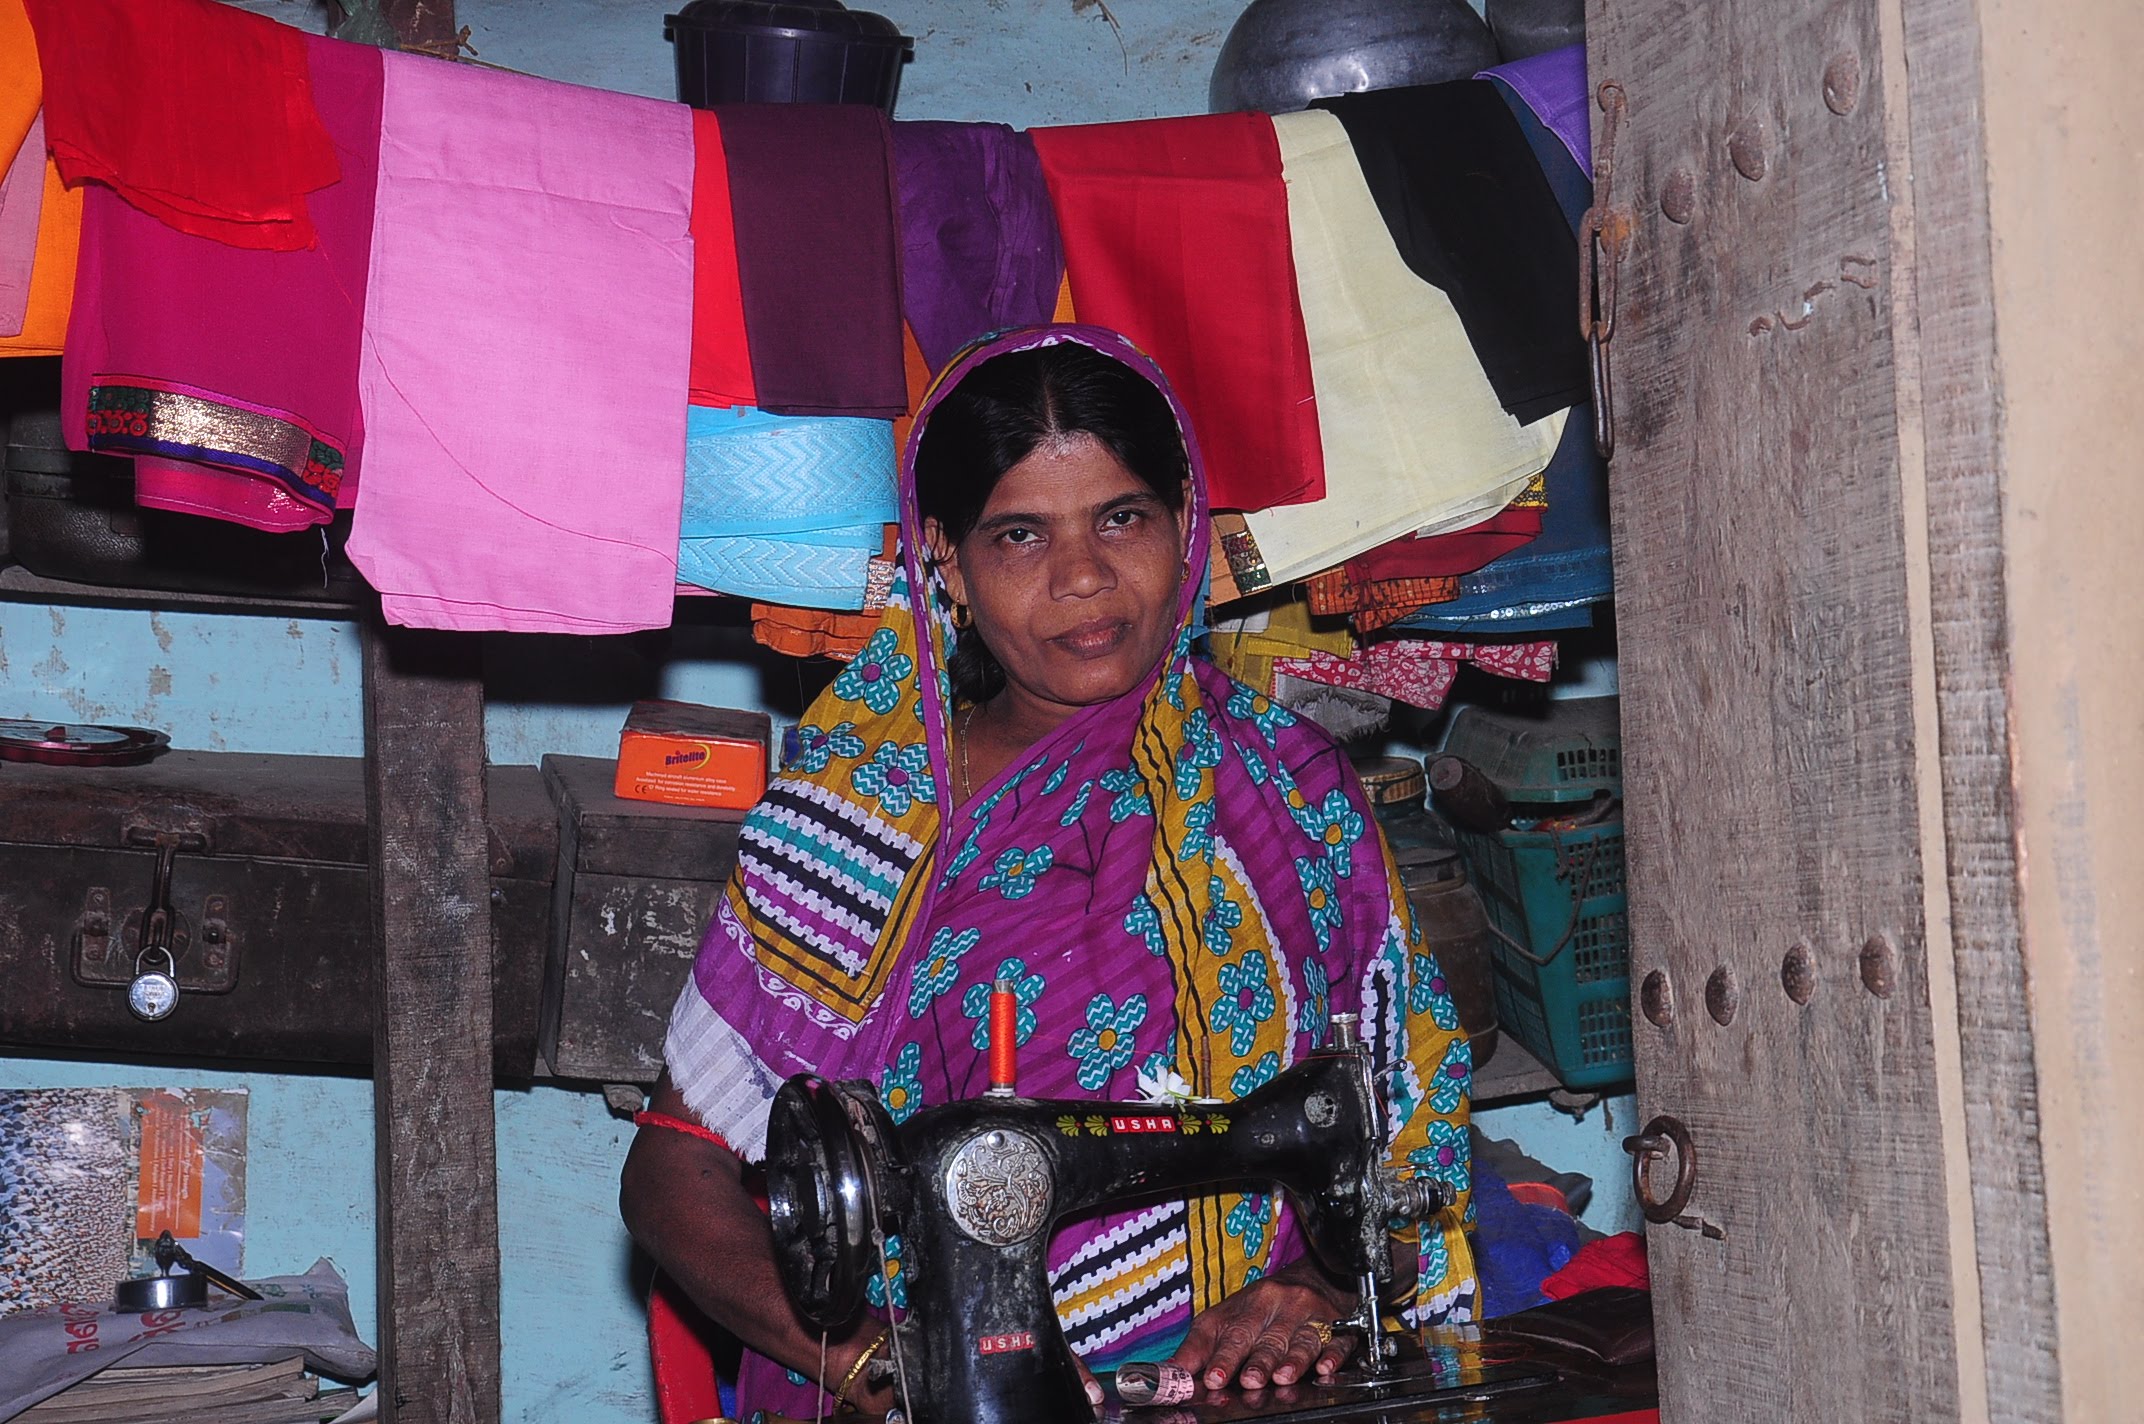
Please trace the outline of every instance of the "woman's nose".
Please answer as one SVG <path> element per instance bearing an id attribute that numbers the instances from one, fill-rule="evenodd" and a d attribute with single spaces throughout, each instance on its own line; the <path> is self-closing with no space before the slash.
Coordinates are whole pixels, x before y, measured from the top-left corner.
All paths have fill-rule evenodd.
<path id="1" fill-rule="evenodd" d="M 1105 552 L 1092 538 L 1059 543 L 1053 568 L 1052 595 L 1061 598 L 1086 598 L 1107 590 L 1115 584 L 1114 573 Z"/>

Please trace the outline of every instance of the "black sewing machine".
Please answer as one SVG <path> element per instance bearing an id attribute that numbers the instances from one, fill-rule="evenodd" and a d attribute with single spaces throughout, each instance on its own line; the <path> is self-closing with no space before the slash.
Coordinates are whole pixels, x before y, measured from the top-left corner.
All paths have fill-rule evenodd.
<path id="1" fill-rule="evenodd" d="M 1401 1179 L 1383 1167 L 1384 1113 L 1353 1015 L 1335 1015 L 1329 1046 L 1243 1099 L 1223 1104 L 1020 1099 L 1002 1086 L 989 1095 L 921 1110 L 896 1127 L 869 1084 L 793 1076 L 775 1096 L 769 1130 L 768 1177 L 774 1238 L 785 1286 L 806 1320 L 832 1331 L 857 1318 L 869 1278 L 886 1270 L 883 1240 L 900 1235 L 908 1309 L 896 1325 L 887 1361 L 903 1412 L 912 1424 L 1088 1424 L 1095 1416 L 1054 1311 L 1045 1266 L 1053 1224 L 1120 1200 L 1233 1182 L 1277 1182 L 1289 1192 L 1310 1245 L 1329 1269 L 1361 1284 L 1357 1313 L 1334 1327 L 1360 1332 L 1359 1372 L 1383 1373 L 1394 1346 L 1381 1331 L 1380 1297 L 1391 1284 L 1389 1230 L 1396 1223 L 1431 1220 L 1454 1200 L 1441 1182 Z"/>

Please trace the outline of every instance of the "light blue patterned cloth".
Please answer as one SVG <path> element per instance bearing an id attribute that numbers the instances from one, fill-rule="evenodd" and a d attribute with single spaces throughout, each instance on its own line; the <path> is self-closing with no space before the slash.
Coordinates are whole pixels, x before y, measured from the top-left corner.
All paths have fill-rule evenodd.
<path id="1" fill-rule="evenodd" d="M 894 490 L 896 450 L 890 421 L 863 418 L 782 416 L 750 407 L 693 407 L 689 407 L 678 577 L 680 581 L 724 593 L 801 607 L 854 610 L 864 607 L 871 561 L 882 549 L 884 526 L 897 518 Z"/>

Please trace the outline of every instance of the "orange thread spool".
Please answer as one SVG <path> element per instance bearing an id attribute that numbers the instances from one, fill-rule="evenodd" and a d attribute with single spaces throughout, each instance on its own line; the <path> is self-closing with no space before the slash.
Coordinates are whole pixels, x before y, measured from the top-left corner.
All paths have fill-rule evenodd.
<path id="1" fill-rule="evenodd" d="M 1010 1095 L 1017 1089 L 1017 1035 L 1018 999 L 1012 981 L 1000 978 L 994 981 L 989 1001 L 988 1042 L 990 1087 L 993 1094 Z"/>

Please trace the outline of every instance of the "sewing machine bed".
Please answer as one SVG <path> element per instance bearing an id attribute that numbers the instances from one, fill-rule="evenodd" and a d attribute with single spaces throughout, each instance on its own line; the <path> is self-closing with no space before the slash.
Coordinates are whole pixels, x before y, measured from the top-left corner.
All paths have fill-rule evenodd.
<path id="1" fill-rule="evenodd" d="M 1568 1424 L 1591 1420 L 1604 1424 L 1658 1424 L 1649 1364 L 1638 1370 L 1566 1372 L 1532 1360 L 1436 1367 L 1426 1358 L 1402 1362 L 1396 1373 L 1401 1383 L 1375 1388 L 1305 1385 L 1254 1392 L 1222 1391 L 1179 1405 L 1130 1407 L 1111 1398 L 1103 1417 L 1106 1424 L 1354 1424 L 1450 1424 L 1461 1419 L 1480 1424 Z"/>

